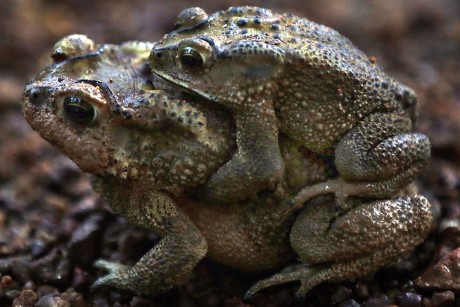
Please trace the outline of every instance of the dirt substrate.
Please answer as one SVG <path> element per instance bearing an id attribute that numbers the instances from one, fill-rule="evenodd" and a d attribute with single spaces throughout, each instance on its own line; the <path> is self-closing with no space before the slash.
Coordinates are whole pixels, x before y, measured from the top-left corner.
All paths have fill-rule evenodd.
<path id="1" fill-rule="evenodd" d="M 384 66 L 387 72 L 416 90 L 421 104 L 419 129 L 430 137 L 433 145 L 432 162 L 418 181 L 421 191 L 432 202 L 435 219 L 431 235 L 414 253 L 394 266 L 359 281 L 320 285 L 309 293 L 305 302 L 295 302 L 293 294 L 298 285 L 290 284 L 265 290 L 248 301 L 242 301 L 243 292 L 254 282 L 264 276 L 237 272 L 206 261 L 199 264 L 189 282 L 155 298 L 144 298 L 110 289 L 89 290 L 91 283 L 103 273 L 91 268 L 95 259 L 100 258 L 131 264 L 159 240 L 156 235 L 131 226 L 111 213 L 110 209 L 93 193 L 87 179 L 74 164 L 31 131 L 21 115 L 18 103 L 24 83 L 48 64 L 51 47 L 62 36 L 72 33 L 85 33 L 99 43 L 117 43 L 127 40 L 157 40 L 172 27 L 174 18 L 184 7 L 203 6 L 208 12 L 243 3 L 243 1 L 202 1 L 106 1 L 44 1 L 5 0 L 0 3 L 1 17 L 0 24 L 0 135 L 0 306 L 156 306 L 389 306 L 460 306 L 460 205 L 459 201 L 460 183 L 460 2 L 453 0 L 361 1 L 357 0 L 341 1 L 248 1 L 244 3 L 264 6 L 281 11 L 289 11 L 335 28 Z"/>

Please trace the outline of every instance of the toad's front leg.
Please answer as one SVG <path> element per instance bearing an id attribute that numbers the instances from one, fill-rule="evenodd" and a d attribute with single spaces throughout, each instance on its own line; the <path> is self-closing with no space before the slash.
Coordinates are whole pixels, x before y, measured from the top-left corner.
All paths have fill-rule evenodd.
<path id="1" fill-rule="evenodd" d="M 107 270 L 108 274 L 100 278 L 93 284 L 93 288 L 101 286 L 109 286 L 143 295 L 152 295 L 163 292 L 180 283 L 188 277 L 198 261 L 204 257 L 207 251 L 207 245 L 205 239 L 189 218 L 178 209 L 171 198 L 158 191 L 139 191 L 141 195 L 130 196 L 119 193 L 105 193 L 115 212 L 123 216 L 131 223 L 151 230 L 162 236 L 161 241 L 147 253 L 132 267 L 106 261 L 101 259 L 94 264 L 97 268 Z"/>
<path id="2" fill-rule="evenodd" d="M 232 158 L 212 175 L 204 186 L 193 189 L 195 195 L 200 199 L 207 202 L 216 203 L 231 203 L 245 199 L 265 188 L 271 187 L 283 176 L 284 170 L 284 164 L 279 148 L 277 120 L 273 109 L 268 107 L 262 110 L 255 108 L 248 109 L 240 114 L 235 114 L 237 150 Z"/>

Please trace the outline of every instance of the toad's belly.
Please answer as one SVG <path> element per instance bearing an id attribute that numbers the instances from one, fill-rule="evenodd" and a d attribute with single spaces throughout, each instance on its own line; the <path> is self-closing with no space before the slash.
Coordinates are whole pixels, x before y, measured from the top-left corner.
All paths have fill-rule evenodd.
<path id="1" fill-rule="evenodd" d="M 176 201 L 182 209 L 200 230 L 206 239 L 208 246 L 208 257 L 222 264 L 238 269 L 250 271 L 263 271 L 276 268 L 292 260 L 294 256 L 289 243 L 289 228 L 285 225 L 277 227 L 259 227 L 257 221 L 265 222 L 267 216 L 260 210 L 253 210 L 242 204 L 224 206 L 216 204 L 206 205 L 196 201 L 180 199 Z"/>

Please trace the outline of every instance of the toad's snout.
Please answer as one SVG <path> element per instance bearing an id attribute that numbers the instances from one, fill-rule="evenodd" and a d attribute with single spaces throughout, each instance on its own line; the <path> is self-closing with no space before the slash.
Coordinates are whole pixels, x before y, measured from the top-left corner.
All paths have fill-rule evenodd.
<path id="1" fill-rule="evenodd" d="M 22 106 L 23 108 L 34 107 L 40 107 L 49 100 L 50 97 L 52 93 L 52 88 L 51 88 L 47 86 L 38 86 L 28 85 L 24 91 L 22 99 Z"/>

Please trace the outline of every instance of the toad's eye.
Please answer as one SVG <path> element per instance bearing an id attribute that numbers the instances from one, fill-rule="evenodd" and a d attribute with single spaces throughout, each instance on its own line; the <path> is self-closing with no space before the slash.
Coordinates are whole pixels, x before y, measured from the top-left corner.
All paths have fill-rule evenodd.
<path id="1" fill-rule="evenodd" d="M 180 50 L 179 58 L 181 63 L 184 68 L 191 70 L 198 70 L 202 68 L 204 64 L 204 60 L 200 53 L 191 47 L 184 47 L 184 48 Z"/>
<path id="2" fill-rule="evenodd" d="M 202 72 L 211 67 L 214 62 L 215 56 L 216 58 L 215 52 L 214 45 L 210 43 L 210 40 L 200 39 L 188 39 L 179 43 L 178 51 L 178 58 L 180 62 L 183 69 L 189 72 L 196 73 Z"/>
<path id="3" fill-rule="evenodd" d="M 63 101 L 63 110 L 66 118 L 70 121 L 75 124 L 82 125 L 87 125 L 93 121 L 96 117 L 96 110 L 93 105 L 92 105 L 80 97 L 78 96 L 66 96 Z"/>

